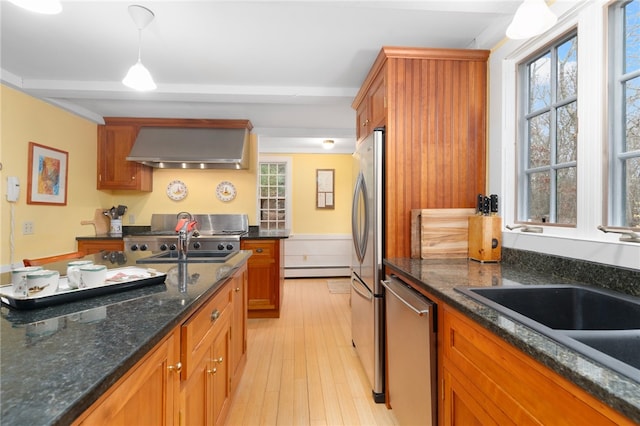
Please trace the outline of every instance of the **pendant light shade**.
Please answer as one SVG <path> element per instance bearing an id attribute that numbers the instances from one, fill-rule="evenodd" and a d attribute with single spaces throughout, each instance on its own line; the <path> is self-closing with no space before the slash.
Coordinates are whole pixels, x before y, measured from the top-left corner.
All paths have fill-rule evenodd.
<path id="1" fill-rule="evenodd" d="M 551 28 L 557 21 L 557 17 L 548 7 L 544 0 L 524 0 L 517 10 L 511 23 L 506 31 L 507 38 L 516 39 L 526 39 L 543 33 Z"/>
<path id="2" fill-rule="evenodd" d="M 138 61 L 129 70 L 127 74 L 122 81 L 124 85 L 135 90 L 142 91 L 146 91 L 155 90 L 157 87 L 149 71 L 141 62 L 141 38 L 142 30 L 154 19 L 154 15 L 152 11 L 142 6 L 132 4 L 129 8 L 129 14 L 136 25 L 138 29 Z"/>
<path id="3" fill-rule="evenodd" d="M 8 0 L 17 6 L 30 11 L 43 14 L 59 14 L 62 10 L 62 6 L 59 0 Z"/>

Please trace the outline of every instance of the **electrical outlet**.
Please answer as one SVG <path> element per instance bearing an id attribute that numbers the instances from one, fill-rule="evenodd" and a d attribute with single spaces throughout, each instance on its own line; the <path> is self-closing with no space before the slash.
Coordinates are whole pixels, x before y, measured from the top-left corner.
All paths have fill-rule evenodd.
<path id="1" fill-rule="evenodd" d="M 134 214 L 130 214 L 129 217 L 129 224 L 135 224 L 135 216 Z"/>
<path id="2" fill-rule="evenodd" d="M 31 221 L 26 221 L 24 222 L 23 223 L 23 235 L 29 235 L 34 234 L 34 223 Z"/>

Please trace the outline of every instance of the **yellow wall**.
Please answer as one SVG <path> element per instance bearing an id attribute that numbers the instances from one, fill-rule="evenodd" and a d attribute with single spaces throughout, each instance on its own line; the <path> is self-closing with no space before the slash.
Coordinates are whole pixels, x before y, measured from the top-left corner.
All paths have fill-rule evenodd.
<path id="1" fill-rule="evenodd" d="M 293 220 L 292 231 L 297 234 L 351 234 L 351 224 L 350 220 L 352 197 L 352 156 L 348 154 L 292 154 L 293 193 L 291 197 L 294 201 L 292 211 Z M 316 169 L 335 169 L 334 185 L 335 189 L 335 210 L 316 209 Z"/>
<path id="2" fill-rule="evenodd" d="M 94 235 L 93 225 L 80 225 L 81 220 L 92 220 L 96 209 L 106 209 L 119 204 L 129 206 L 123 220 L 124 225 L 149 225 L 151 213 L 175 213 L 185 210 L 195 213 L 248 213 L 251 226 L 256 224 L 256 166 L 240 171 L 210 170 L 154 170 L 154 190 L 151 194 L 132 191 L 96 191 L 96 124 L 6 86 L 0 85 L 0 190 L 0 266 L 19 263 L 26 257 L 41 257 L 76 250 L 76 236 Z M 351 176 L 351 155 L 339 154 L 290 154 L 292 161 L 293 185 L 293 209 L 292 232 L 300 234 L 350 234 Z M 68 199 L 66 206 L 30 205 L 26 203 L 28 145 L 30 141 L 69 152 Z M 332 168 L 336 170 L 335 176 L 336 210 L 320 210 L 315 208 L 315 169 Z M 220 202 L 215 195 L 215 188 L 222 179 L 232 181 L 239 192 L 236 199 L 228 203 Z M 184 200 L 176 202 L 167 197 L 165 191 L 168 183 L 178 178 L 187 184 L 189 192 Z M 18 176 L 22 190 L 17 203 L 6 202 L 6 181 L 8 176 Z M 26 221 L 34 222 L 34 235 L 22 235 L 22 225 Z M 257 161 L 257 140 L 253 135 L 251 149 L 251 163 Z M 129 221 L 130 215 L 134 215 L 135 223 Z M 12 233 L 14 250 L 11 254 Z"/>

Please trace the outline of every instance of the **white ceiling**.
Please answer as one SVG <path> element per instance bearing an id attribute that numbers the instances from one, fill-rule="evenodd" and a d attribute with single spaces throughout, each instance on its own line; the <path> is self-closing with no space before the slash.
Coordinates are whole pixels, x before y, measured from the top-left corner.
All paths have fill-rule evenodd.
<path id="1" fill-rule="evenodd" d="M 355 115 L 351 103 L 381 47 L 394 46 L 468 48 L 491 48 L 504 37 L 504 32 L 521 0 L 327 1 L 215 1 L 121 1 L 63 1 L 63 12 L 58 15 L 39 15 L 21 9 L 4 0 L 0 0 L 1 70 L 2 82 L 99 123 L 103 117 L 121 116 L 192 118 L 238 118 L 251 120 L 259 137 L 261 152 L 316 152 L 322 139 L 335 139 L 337 152 L 352 152 L 355 138 Z M 156 17 L 142 33 L 142 62 L 151 72 L 158 86 L 157 91 L 142 93 L 126 88 L 121 81 L 129 67 L 137 61 L 138 32 L 126 9 L 131 4 L 140 4 L 152 10 Z"/>

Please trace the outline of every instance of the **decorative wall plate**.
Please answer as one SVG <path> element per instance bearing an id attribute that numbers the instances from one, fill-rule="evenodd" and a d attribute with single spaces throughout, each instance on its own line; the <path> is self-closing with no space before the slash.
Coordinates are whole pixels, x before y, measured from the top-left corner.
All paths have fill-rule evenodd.
<path id="1" fill-rule="evenodd" d="M 231 182 L 227 181 L 221 181 L 216 188 L 216 195 L 219 200 L 226 202 L 233 200 L 236 196 L 237 192 L 235 186 Z"/>
<path id="2" fill-rule="evenodd" d="M 187 191 L 188 193 L 187 187 L 185 183 L 179 180 L 174 180 L 168 184 L 166 192 L 168 197 L 173 200 L 178 201 L 184 199 L 187 195 Z"/>

